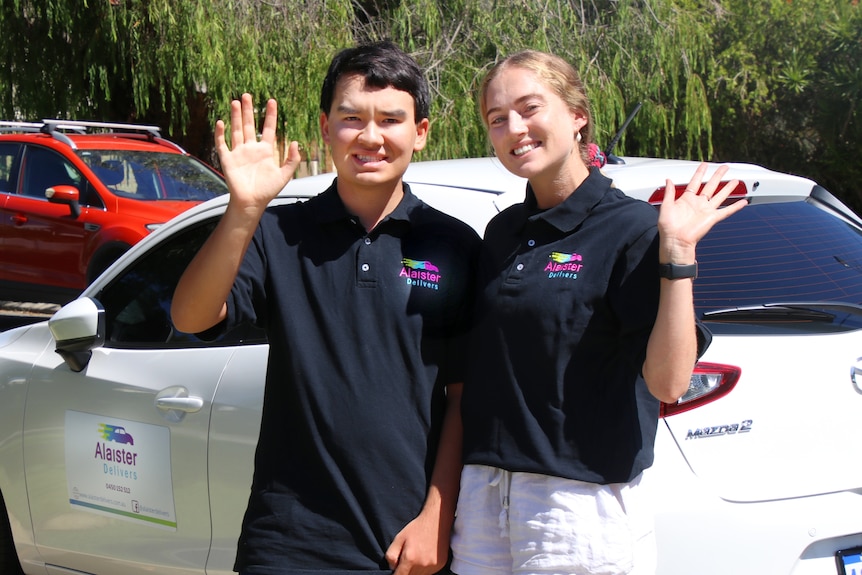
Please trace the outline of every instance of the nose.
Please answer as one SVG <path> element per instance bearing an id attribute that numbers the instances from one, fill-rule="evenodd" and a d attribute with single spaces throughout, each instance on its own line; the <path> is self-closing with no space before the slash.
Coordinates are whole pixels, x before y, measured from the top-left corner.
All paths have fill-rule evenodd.
<path id="1" fill-rule="evenodd" d="M 358 139 L 363 145 L 374 146 L 379 146 L 382 142 L 382 133 L 381 131 L 375 122 L 367 122 L 359 134 Z"/>
<path id="2" fill-rule="evenodd" d="M 514 111 L 510 111 L 507 124 L 510 132 L 514 135 L 521 135 L 527 133 L 527 129 L 526 124 L 522 116 L 518 113 Z"/>

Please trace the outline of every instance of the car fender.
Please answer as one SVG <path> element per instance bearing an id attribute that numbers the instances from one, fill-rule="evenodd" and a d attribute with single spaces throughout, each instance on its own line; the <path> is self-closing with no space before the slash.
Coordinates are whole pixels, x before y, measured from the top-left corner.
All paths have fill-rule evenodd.
<path id="1" fill-rule="evenodd" d="M 33 364 L 42 354 L 50 352 L 51 337 L 46 322 L 31 325 L 0 332 L 0 348 L 4 353 L 4 360 L 0 374 L 0 491 L 3 495 L 17 553 L 22 565 L 42 563 L 35 545 L 34 534 L 29 508 L 23 454 L 25 438 L 23 432 L 26 401 Z"/>

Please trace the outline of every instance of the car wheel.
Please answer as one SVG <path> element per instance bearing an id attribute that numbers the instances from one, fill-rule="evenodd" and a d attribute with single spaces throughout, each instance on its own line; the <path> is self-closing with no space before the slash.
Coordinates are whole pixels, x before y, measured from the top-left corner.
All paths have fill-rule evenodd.
<path id="1" fill-rule="evenodd" d="M 115 242 L 117 243 L 108 244 L 102 247 L 92 258 L 89 264 L 87 272 L 87 285 L 91 284 L 94 280 L 130 248 L 131 246 L 125 243 Z"/>
<path id="2" fill-rule="evenodd" d="M 4 500 L 0 493 L 0 573 L 7 575 L 23 575 L 23 573 L 14 546 L 9 522 Z"/>

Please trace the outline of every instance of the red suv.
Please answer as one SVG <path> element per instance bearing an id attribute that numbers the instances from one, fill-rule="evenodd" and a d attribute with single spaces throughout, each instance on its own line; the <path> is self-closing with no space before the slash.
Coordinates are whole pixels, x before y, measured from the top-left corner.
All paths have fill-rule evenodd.
<path id="1" fill-rule="evenodd" d="M 173 143 L 160 137 L 158 127 L 126 124 L 45 120 L 40 123 L 18 122 L 0 122 L 0 300 L 64 303 L 74 298 L 94 279 L 130 247 L 172 217 L 203 201 L 228 192 L 220 174 Z"/>

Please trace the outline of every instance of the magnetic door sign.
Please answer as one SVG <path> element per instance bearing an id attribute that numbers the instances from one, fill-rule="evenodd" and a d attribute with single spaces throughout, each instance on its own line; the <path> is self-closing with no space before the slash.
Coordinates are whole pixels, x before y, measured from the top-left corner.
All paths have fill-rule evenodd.
<path id="1" fill-rule="evenodd" d="M 68 410 L 65 419 L 65 458 L 70 505 L 76 508 L 169 529 L 176 530 L 176 520 L 171 477 L 170 428 Z"/>

